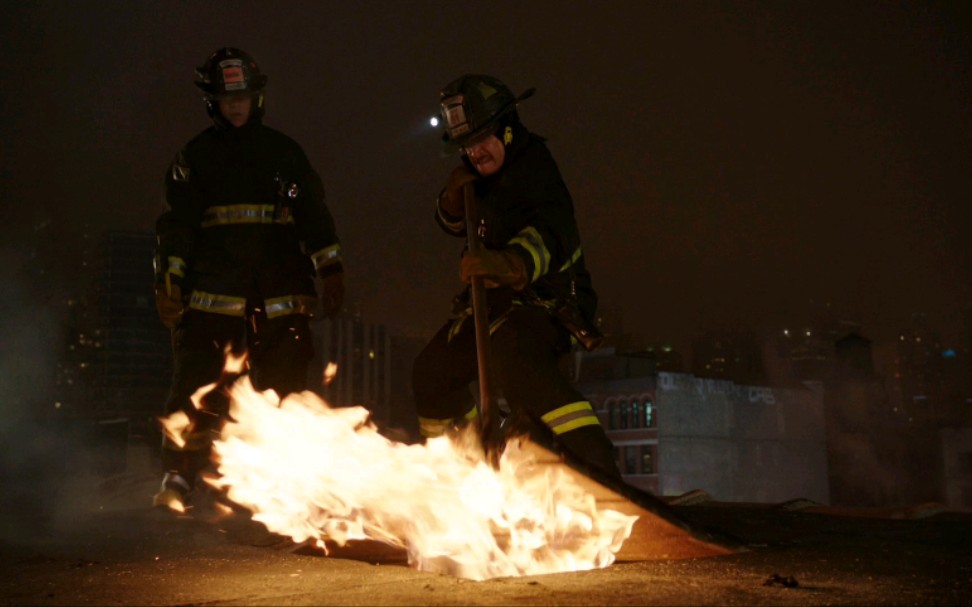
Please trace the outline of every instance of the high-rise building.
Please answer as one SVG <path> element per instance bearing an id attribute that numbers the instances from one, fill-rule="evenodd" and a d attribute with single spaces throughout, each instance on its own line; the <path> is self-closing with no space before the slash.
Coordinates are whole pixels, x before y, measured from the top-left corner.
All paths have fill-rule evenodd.
<path id="1" fill-rule="evenodd" d="M 775 330 L 768 345 L 775 358 L 785 363 L 787 368 L 784 374 L 791 380 L 802 381 L 825 381 L 833 370 L 836 354 L 835 349 L 838 341 L 851 334 L 861 334 L 862 322 L 838 313 L 829 303 L 809 302 L 809 309 L 782 327 Z"/>
<path id="2" fill-rule="evenodd" d="M 696 335 L 692 343 L 692 363 L 691 372 L 697 377 L 717 379 L 725 379 L 744 384 L 753 384 L 763 382 L 765 378 L 762 362 L 762 351 L 753 332 L 746 330 L 732 330 L 724 329 L 709 331 Z"/>
<path id="3" fill-rule="evenodd" d="M 931 327 L 925 314 L 914 313 L 910 325 L 899 332 L 891 386 L 892 397 L 899 405 L 901 413 L 911 422 L 920 423 L 936 423 L 943 410 L 945 359 L 944 354 L 945 350 L 939 333 Z"/>
<path id="4" fill-rule="evenodd" d="M 332 407 L 363 406 L 371 412 L 371 419 L 387 437 L 404 442 L 414 442 L 418 437 L 417 421 L 411 384 L 412 363 L 426 341 L 419 339 L 391 335 L 384 324 L 367 323 L 358 312 L 348 316 L 311 322 L 311 327 L 314 335 L 315 355 L 309 371 L 309 386 Z M 322 379 L 330 363 L 336 365 L 335 373 L 329 381 Z"/>
<path id="5" fill-rule="evenodd" d="M 95 292 L 92 334 L 85 339 L 94 339 L 100 346 L 93 361 L 92 384 L 89 394 L 89 406 L 101 416 L 115 415 L 145 421 L 161 414 L 171 379 L 172 360 L 170 331 L 158 320 L 154 301 L 152 260 L 156 241 L 150 233 L 110 232 L 101 237 L 93 263 Z"/>
<path id="6" fill-rule="evenodd" d="M 323 319 L 311 324 L 314 336 L 315 356 L 309 372 L 309 385 L 324 398 L 329 405 L 338 407 L 360 405 L 371 411 L 373 420 L 377 423 L 387 422 L 389 415 L 389 405 L 391 385 L 390 370 L 391 339 L 384 325 L 364 322 L 359 313 L 348 317 L 343 316 L 332 319 Z M 325 382 L 324 375 L 330 363 L 336 364 L 336 371 L 331 380 Z"/>

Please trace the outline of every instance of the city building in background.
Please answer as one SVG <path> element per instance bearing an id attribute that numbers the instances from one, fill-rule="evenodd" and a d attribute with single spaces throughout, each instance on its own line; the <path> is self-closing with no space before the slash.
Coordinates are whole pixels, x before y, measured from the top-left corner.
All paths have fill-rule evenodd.
<path id="1" fill-rule="evenodd" d="M 61 426 L 69 425 L 72 438 L 91 447 L 80 451 L 73 464 L 107 474 L 125 471 L 130 444 L 158 446 L 161 437 L 156 419 L 161 412 L 167 393 L 172 368 L 169 332 L 157 319 L 153 295 L 152 259 L 155 239 L 150 233 L 110 232 L 94 237 L 84 232 L 81 246 L 70 259 L 60 262 L 73 264 L 71 275 L 77 282 L 68 294 L 57 298 L 65 304 L 60 313 L 63 333 L 54 381 Z"/>
<path id="2" fill-rule="evenodd" d="M 676 495 L 702 488 L 716 499 L 725 501 L 776 502 L 799 498 L 829 502 L 825 428 L 822 392 L 818 387 L 782 388 L 740 385 L 733 382 L 636 367 L 614 359 L 626 358 L 609 350 L 580 354 L 578 388 L 589 398 L 614 445 L 623 476 L 629 484 L 662 495 Z"/>
<path id="3" fill-rule="evenodd" d="M 95 358 L 90 399 L 93 410 L 99 415 L 114 415 L 144 422 L 152 420 L 160 414 L 169 389 L 172 369 L 171 333 L 158 319 L 154 300 L 152 262 L 156 239 L 151 234 L 120 232 L 104 234 L 100 241 L 94 267 L 96 291 L 95 324 L 94 335 L 101 345 Z"/>
<path id="4" fill-rule="evenodd" d="M 404 442 L 413 442 L 418 439 L 417 420 L 411 386 L 411 364 L 424 344 L 424 339 L 390 335 L 385 325 L 366 322 L 359 312 L 344 313 L 334 319 L 317 319 L 310 324 L 314 338 L 315 356 L 310 366 L 308 386 L 331 406 L 338 407 L 361 405 L 370 411 L 371 419 L 386 436 Z M 332 379 L 325 381 L 324 376 L 330 364 L 337 365 Z"/>
<path id="5" fill-rule="evenodd" d="M 746 384 L 760 384 L 766 380 L 761 349 L 754 331 L 740 329 L 724 329 L 704 332 L 695 336 L 692 342 L 692 360 L 691 371 L 696 377 L 712 379 L 724 379 Z"/>
<path id="6" fill-rule="evenodd" d="M 625 479 L 633 485 L 667 496 L 699 488 L 728 501 L 778 501 L 800 497 L 847 506 L 893 506 L 935 501 L 962 508 L 972 507 L 972 307 L 958 341 L 944 341 L 926 316 L 917 313 L 897 335 L 892 363 L 880 368 L 860 324 L 820 304 L 812 312 L 760 334 L 741 327 L 706 331 L 693 339 L 689 370 L 682 354 L 669 345 L 646 343 L 625 332 L 619 316 L 608 313 L 598 319 L 608 338 L 600 350 L 564 357 L 563 370 L 591 400 L 614 445 Z M 18 280 L 32 287 L 16 298 L 39 303 L 56 319 L 44 338 L 57 344 L 58 353 L 50 362 L 49 383 L 23 389 L 36 418 L 67 436 L 92 446 L 88 464 L 101 474 L 115 474 L 130 465 L 134 444 L 151 458 L 160 440 L 158 421 L 171 375 L 171 336 L 155 315 L 151 267 L 155 236 L 150 233 L 110 232 L 96 238 L 86 234 L 72 258 L 36 250 L 18 271 Z M 337 319 L 313 321 L 316 357 L 309 383 L 331 406 L 363 405 L 371 411 L 373 420 L 388 437 L 407 442 L 418 441 L 410 368 L 425 339 L 393 335 L 384 324 L 346 313 Z M 330 361 L 337 365 L 337 375 L 325 386 L 323 372 Z M 76 284 L 47 280 L 50 275 L 74 275 Z M 46 243 L 58 240 L 54 224 L 37 228 L 47 231 Z"/>
<path id="7" fill-rule="evenodd" d="M 309 384 L 330 406 L 339 407 L 361 405 L 371 411 L 373 422 L 386 424 L 390 416 L 391 376 L 391 339 L 384 325 L 364 322 L 359 314 L 349 315 L 343 314 L 333 319 L 316 319 L 311 325 L 314 341 L 315 356 L 309 371 Z M 324 376 L 329 364 L 336 364 L 336 372 L 330 381 L 325 381 Z"/>

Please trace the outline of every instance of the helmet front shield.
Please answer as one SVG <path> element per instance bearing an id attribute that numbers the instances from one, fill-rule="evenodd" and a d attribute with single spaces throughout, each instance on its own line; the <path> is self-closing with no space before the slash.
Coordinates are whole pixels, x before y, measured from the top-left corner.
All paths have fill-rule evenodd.
<path id="1" fill-rule="evenodd" d="M 442 138 L 449 150 L 460 149 L 486 137 L 498 129 L 504 117 L 516 108 L 517 103 L 533 95 L 534 89 L 530 89 L 518 97 L 514 96 L 508 87 L 500 81 L 490 76 L 471 74 L 467 74 L 446 86 L 440 93 L 440 112 L 444 129 Z"/>

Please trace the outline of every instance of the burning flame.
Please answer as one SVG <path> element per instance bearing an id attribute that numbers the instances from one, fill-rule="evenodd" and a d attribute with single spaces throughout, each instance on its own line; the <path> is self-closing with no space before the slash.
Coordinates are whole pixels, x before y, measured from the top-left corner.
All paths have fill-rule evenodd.
<path id="1" fill-rule="evenodd" d="M 338 367 L 336 363 L 330 362 L 326 365 L 323 376 L 322 385 L 329 385 L 336 375 Z"/>
<path id="2" fill-rule="evenodd" d="M 595 499 L 558 466 L 542 466 L 514 439 L 506 448 L 497 471 L 486 463 L 474 432 L 428 440 L 425 445 L 408 445 L 389 440 L 380 434 L 363 406 L 332 408 L 310 391 L 288 396 L 281 402 L 274 391 L 257 392 L 246 375 L 230 386 L 230 416 L 213 448 L 219 475 L 206 481 L 226 490 L 228 498 L 245 507 L 271 531 L 301 542 L 311 540 L 326 551 L 325 539 L 342 546 L 350 540 L 371 539 L 406 549 L 411 567 L 478 580 L 500 577 L 592 569 L 610 566 L 637 518 L 609 510 L 598 511 Z"/>

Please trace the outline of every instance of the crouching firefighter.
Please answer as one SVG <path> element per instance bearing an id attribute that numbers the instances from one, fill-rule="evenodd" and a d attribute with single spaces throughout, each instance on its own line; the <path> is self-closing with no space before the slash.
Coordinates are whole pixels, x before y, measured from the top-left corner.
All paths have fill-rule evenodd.
<path id="1" fill-rule="evenodd" d="M 441 117 L 447 149 L 457 151 L 461 159 L 436 199 L 435 220 L 450 236 L 467 237 L 463 191 L 467 187 L 473 187 L 480 243 L 473 252 L 467 245 L 458 267 L 461 280 L 469 284 L 474 277 L 483 277 L 487 310 L 491 372 L 513 416 L 530 419 L 554 438 L 554 447 L 566 452 L 575 460 L 614 478 L 620 478 L 612 447 L 589 401 L 570 384 L 557 362 L 578 343 L 591 350 L 601 338 L 593 322 L 597 299 L 585 261 L 575 220 L 572 198 L 542 137 L 529 132 L 520 121 L 516 104 L 532 94 L 532 89 L 518 98 L 500 81 L 487 75 L 464 75 L 440 92 Z M 469 286 L 454 299 L 453 314 L 416 358 L 413 370 L 413 386 L 420 431 L 425 438 L 441 435 L 450 428 L 477 420 L 478 411 L 469 388 L 478 371 L 477 350 Z"/>
<path id="2" fill-rule="evenodd" d="M 182 511 L 200 473 L 209 463 L 211 445 L 227 412 L 227 399 L 219 390 L 210 392 L 199 411 L 189 400 L 199 387 L 219 381 L 228 348 L 238 355 L 247 353 L 249 377 L 257 390 L 274 389 L 280 397 L 306 388 L 308 365 L 314 352 L 308 320 L 319 307 L 327 317 L 340 312 L 344 294 L 341 248 L 331 213 L 325 204 L 323 184 L 298 142 L 262 123 L 266 77 L 251 56 L 236 48 L 221 48 L 195 71 L 213 125 L 197 135 L 176 155 L 165 177 L 165 210 L 156 221 L 155 294 L 160 319 L 172 330 L 174 370 L 164 415 L 185 412 L 191 422 L 182 445 L 166 437 L 162 447 L 163 484 L 153 503 Z"/>

